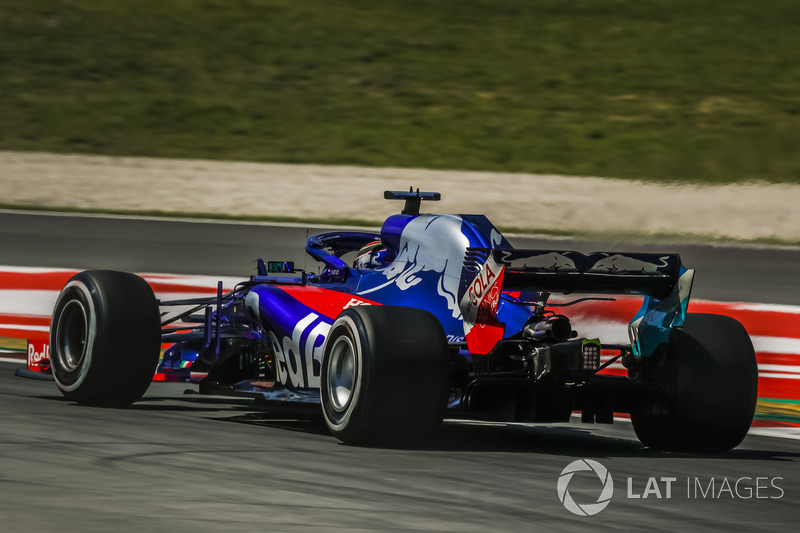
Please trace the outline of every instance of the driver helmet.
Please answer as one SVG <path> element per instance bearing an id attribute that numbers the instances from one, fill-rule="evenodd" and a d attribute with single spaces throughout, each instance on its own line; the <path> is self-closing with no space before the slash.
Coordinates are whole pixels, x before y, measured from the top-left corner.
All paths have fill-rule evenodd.
<path id="1" fill-rule="evenodd" d="M 359 269 L 380 268 L 389 264 L 394 258 L 394 254 L 384 246 L 380 240 L 369 242 L 358 251 L 358 255 L 354 262 L 354 268 Z"/>

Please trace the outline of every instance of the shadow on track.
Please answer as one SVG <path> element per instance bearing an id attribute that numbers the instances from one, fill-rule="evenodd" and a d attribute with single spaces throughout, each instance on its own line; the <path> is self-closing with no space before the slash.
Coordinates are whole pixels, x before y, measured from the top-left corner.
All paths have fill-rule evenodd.
<path id="1" fill-rule="evenodd" d="M 513 423 L 505 424 L 499 423 L 485 424 L 480 422 L 447 420 L 434 434 L 424 441 L 413 445 L 406 445 L 391 443 L 369 447 L 383 449 L 458 452 L 492 452 L 545 454 L 562 457 L 623 457 L 728 459 L 770 461 L 800 461 L 800 452 L 756 450 L 740 448 L 727 452 L 712 452 L 694 453 L 662 452 L 644 447 L 639 441 L 630 438 L 601 435 L 589 428 L 546 425 L 537 426 Z M 216 416 L 215 420 L 267 427 L 320 436 L 330 436 L 320 414 L 311 411 L 285 412 L 256 411 L 222 418 Z M 331 435 L 332 445 L 351 446 L 338 442 Z"/>
<path id="2" fill-rule="evenodd" d="M 787 461 L 800 460 L 800 453 L 781 451 L 751 450 L 740 448 L 725 452 L 698 452 L 694 453 L 664 452 L 647 448 L 634 438 L 630 427 L 631 438 L 603 435 L 598 432 L 609 430 L 609 426 L 580 426 L 511 424 L 482 425 L 469 422 L 453 423 L 446 422 L 425 448 L 443 451 L 497 451 L 546 454 L 562 457 L 571 456 L 578 458 L 589 456 L 598 457 L 621 457 L 735 459 Z"/>
<path id="3" fill-rule="evenodd" d="M 644 447 L 635 437 L 629 424 L 586 426 L 561 424 L 539 425 L 515 423 L 488 423 L 465 420 L 453 420 L 447 419 L 436 432 L 424 441 L 411 445 L 392 443 L 369 446 L 376 449 L 457 452 L 495 452 L 551 455 L 561 457 L 631 457 L 677 459 L 688 458 L 792 462 L 800 460 L 800 452 L 739 448 L 724 453 L 714 452 L 692 453 L 662 452 Z M 200 396 L 188 394 L 181 396 L 151 396 L 143 398 L 126 410 L 142 412 L 160 412 L 197 413 L 206 420 L 264 427 L 329 438 L 332 446 L 351 446 L 339 442 L 330 435 L 316 407 L 297 409 L 270 409 L 255 405 L 251 399 Z M 31 397 L 45 400 L 66 402 L 63 397 L 52 395 L 37 395 Z M 78 408 L 103 409 L 98 407 L 82 406 L 70 403 Z"/>

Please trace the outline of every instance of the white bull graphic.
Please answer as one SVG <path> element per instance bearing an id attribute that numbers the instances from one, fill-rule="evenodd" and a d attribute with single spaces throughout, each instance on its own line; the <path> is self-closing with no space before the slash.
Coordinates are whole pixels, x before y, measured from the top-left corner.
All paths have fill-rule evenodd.
<path id="1" fill-rule="evenodd" d="M 452 313 L 453 318 L 459 318 L 461 314 L 457 300 L 460 276 L 465 252 L 470 240 L 461 232 L 462 218 L 452 215 L 421 215 L 407 224 L 402 233 L 397 257 L 388 267 L 379 272 L 388 280 L 375 287 L 358 292 L 359 295 L 365 295 L 392 285 L 404 291 L 420 283 L 423 279 L 418 275 L 424 272 L 435 272 L 439 274 L 437 293 L 446 299 L 447 305 Z"/>
<path id="2" fill-rule="evenodd" d="M 665 256 L 659 257 L 659 263 L 651 263 L 620 254 L 615 254 L 606 257 L 598 261 L 591 267 L 590 271 L 597 271 L 613 273 L 614 272 L 631 272 L 654 273 L 658 272 L 658 269 L 668 266 L 668 262 L 669 256 Z"/>

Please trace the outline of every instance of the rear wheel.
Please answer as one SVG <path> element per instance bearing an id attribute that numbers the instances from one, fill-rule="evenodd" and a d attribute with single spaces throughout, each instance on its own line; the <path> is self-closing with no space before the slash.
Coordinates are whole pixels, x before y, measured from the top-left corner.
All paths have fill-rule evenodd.
<path id="1" fill-rule="evenodd" d="M 446 338 L 439 320 L 427 311 L 411 308 L 387 306 L 360 306 L 344 310 L 332 326 L 325 343 L 321 376 L 321 398 L 324 417 L 331 434 L 348 443 L 411 442 L 424 436 L 442 420 L 449 390 L 449 358 Z"/>
<path id="2" fill-rule="evenodd" d="M 67 399 L 86 404 L 119 407 L 131 404 L 142 396 L 153 378 L 160 353 L 160 317 L 158 304 L 151 288 L 143 279 L 133 274 L 113 271 L 86 271 L 73 276 L 59 294 L 53 313 L 50 336 L 50 345 L 52 372 L 59 389 Z"/>
<path id="3" fill-rule="evenodd" d="M 672 331 L 667 349 L 655 363 L 657 378 L 668 392 L 668 399 L 646 401 L 631 413 L 634 429 L 641 442 L 649 447 L 667 450 L 727 450 L 735 447 L 743 440 L 753 420 L 757 398 L 757 364 L 752 343 L 744 327 L 736 320 L 726 316 L 703 314 L 688 314 L 684 326 Z"/>

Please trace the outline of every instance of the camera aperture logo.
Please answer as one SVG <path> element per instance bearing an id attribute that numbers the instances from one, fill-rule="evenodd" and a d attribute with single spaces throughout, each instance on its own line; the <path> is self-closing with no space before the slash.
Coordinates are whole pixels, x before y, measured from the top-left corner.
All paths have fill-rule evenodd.
<path id="1" fill-rule="evenodd" d="M 686 477 L 685 481 L 675 476 L 659 476 L 649 475 L 636 478 L 629 475 L 626 479 L 627 491 L 624 497 L 629 504 L 634 503 L 640 504 L 685 497 L 686 500 L 719 500 L 782 499 L 785 495 L 785 490 L 781 487 L 784 477 L 747 476 L 731 479 L 727 477 L 717 478 Z M 614 494 L 614 484 L 611 475 L 605 466 L 591 459 L 579 459 L 566 466 L 560 474 L 557 484 L 557 493 L 561 502 L 568 511 L 579 516 L 593 516 L 604 510 L 609 504 Z M 577 483 L 573 483 L 573 492 L 578 498 L 577 502 L 569 489 L 577 473 L 579 475 Z M 596 501 L 590 501 L 598 493 Z"/>
<path id="2" fill-rule="evenodd" d="M 607 507 L 611 500 L 614 490 L 613 480 L 607 469 L 599 462 L 589 459 L 580 459 L 571 463 L 564 468 L 559 477 L 557 485 L 557 492 L 560 500 L 567 510 L 579 516 L 592 516 L 598 514 Z M 602 484 L 602 488 L 596 502 L 592 503 L 578 504 L 573 498 L 569 491 L 569 485 L 576 473 L 585 471 L 592 472 L 596 474 Z"/>

